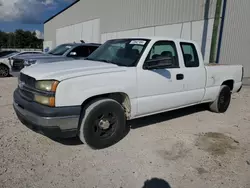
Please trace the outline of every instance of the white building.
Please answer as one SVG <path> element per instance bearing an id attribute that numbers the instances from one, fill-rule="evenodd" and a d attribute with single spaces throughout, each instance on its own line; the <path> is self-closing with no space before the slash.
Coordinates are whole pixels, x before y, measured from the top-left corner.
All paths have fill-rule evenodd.
<path id="1" fill-rule="evenodd" d="M 212 59 L 220 63 L 233 64 L 243 64 L 245 68 L 245 76 L 250 77 L 250 61 L 248 55 L 250 51 L 250 27 L 248 23 L 250 19 L 250 1 L 248 0 L 155 0 L 77 0 L 77 1 L 45 22 L 44 25 L 44 48 L 52 48 L 60 44 L 68 42 L 80 42 L 81 39 L 87 42 L 104 43 L 107 39 L 135 36 L 141 37 L 146 36 L 165 36 L 196 40 L 200 44 L 206 64 L 211 61 L 210 57 L 212 36 L 217 39 L 214 48 L 215 55 Z M 222 1 L 221 5 L 219 9 L 219 26 L 217 31 L 213 33 L 216 5 L 221 4 L 216 1 Z"/>

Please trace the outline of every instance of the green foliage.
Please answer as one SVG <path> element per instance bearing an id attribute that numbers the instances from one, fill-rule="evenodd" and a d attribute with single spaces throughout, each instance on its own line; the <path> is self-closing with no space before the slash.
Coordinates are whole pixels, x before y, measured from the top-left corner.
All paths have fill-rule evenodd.
<path id="1" fill-rule="evenodd" d="M 43 41 L 43 39 L 38 39 L 35 32 L 25 31 L 24 31 L 20 29 L 13 32 L 7 33 L 0 30 L 0 49 L 3 48 L 29 48 L 38 49 L 42 49 Z"/>

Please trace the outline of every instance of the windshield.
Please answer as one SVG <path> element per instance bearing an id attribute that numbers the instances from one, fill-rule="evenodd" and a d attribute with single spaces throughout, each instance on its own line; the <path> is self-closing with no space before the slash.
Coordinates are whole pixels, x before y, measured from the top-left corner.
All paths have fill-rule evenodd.
<path id="1" fill-rule="evenodd" d="M 145 39 L 113 39 L 115 40 L 110 40 L 105 43 L 96 50 L 86 58 L 87 60 L 100 61 L 111 63 L 121 66 L 136 66 L 138 61 L 149 42 L 149 40 Z"/>
<path id="2" fill-rule="evenodd" d="M 65 44 L 61 45 L 60 45 L 53 49 L 49 52 L 47 53 L 53 55 L 58 55 L 58 56 L 62 55 L 67 51 L 73 47 L 73 45 Z"/>

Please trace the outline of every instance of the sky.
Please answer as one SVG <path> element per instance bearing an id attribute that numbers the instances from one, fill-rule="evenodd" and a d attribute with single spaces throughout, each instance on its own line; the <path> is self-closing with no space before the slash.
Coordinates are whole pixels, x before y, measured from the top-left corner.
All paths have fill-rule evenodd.
<path id="1" fill-rule="evenodd" d="M 12 32 L 18 29 L 22 29 L 26 30 L 35 31 L 42 36 L 43 30 L 43 22 L 63 9 L 75 1 L 76 0 L 0 0 L 0 30 L 7 32 Z"/>

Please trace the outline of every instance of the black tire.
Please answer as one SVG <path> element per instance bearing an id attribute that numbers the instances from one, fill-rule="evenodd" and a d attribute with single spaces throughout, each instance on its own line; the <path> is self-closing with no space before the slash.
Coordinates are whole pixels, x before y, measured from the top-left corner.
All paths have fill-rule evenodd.
<path id="1" fill-rule="evenodd" d="M 83 118 L 81 122 L 79 133 L 79 137 L 82 142 L 86 144 L 93 149 L 102 149 L 113 145 L 119 141 L 124 135 L 126 128 L 126 120 L 124 110 L 122 106 L 116 101 L 111 99 L 100 99 L 90 103 L 84 111 L 83 109 Z"/>
<path id="2" fill-rule="evenodd" d="M 222 113 L 226 112 L 230 104 L 231 100 L 231 90 L 228 86 L 224 85 L 222 85 L 220 89 L 220 90 L 219 94 L 217 98 L 214 102 L 210 104 L 210 110 L 217 113 Z"/>
<path id="3" fill-rule="evenodd" d="M 9 67 L 5 65 L 1 64 L 0 65 L 0 77 L 8 77 L 9 75 Z"/>

